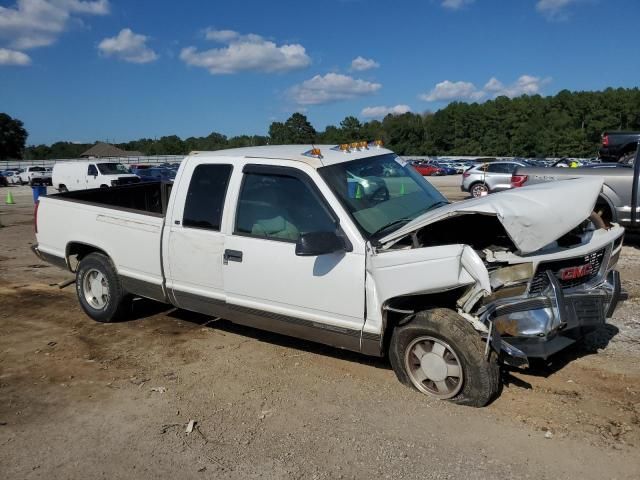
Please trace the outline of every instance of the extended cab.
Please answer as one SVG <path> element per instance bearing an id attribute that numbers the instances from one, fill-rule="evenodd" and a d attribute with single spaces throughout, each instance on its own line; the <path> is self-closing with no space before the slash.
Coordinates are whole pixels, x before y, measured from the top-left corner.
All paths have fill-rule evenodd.
<path id="1" fill-rule="evenodd" d="M 547 357 L 571 344 L 611 316 L 620 298 L 620 279 L 615 267 L 621 250 L 623 229 L 613 224 L 608 230 L 589 220 L 603 182 L 591 179 L 570 181 L 562 188 L 547 184 L 451 204 L 408 163 L 379 145 L 362 144 L 345 150 L 330 146 L 272 146 L 193 153 L 182 162 L 174 184 L 152 183 L 66 193 L 41 198 L 36 211 L 37 246 L 33 249 L 41 258 L 75 272 L 78 300 L 88 316 L 104 323 L 126 315 L 132 295 L 145 297 L 244 324 L 376 356 L 387 355 L 400 381 L 434 397 L 474 406 L 484 406 L 500 391 L 499 361 L 526 366 L 529 357 Z M 571 206 L 561 201 L 568 196 L 575 199 Z"/>

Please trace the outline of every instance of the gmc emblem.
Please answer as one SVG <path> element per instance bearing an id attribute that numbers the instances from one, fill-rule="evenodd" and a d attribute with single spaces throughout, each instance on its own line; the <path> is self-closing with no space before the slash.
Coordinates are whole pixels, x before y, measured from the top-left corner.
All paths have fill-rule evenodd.
<path id="1" fill-rule="evenodd" d="M 558 275 L 561 280 L 565 281 L 572 280 L 580 278 L 587 276 L 591 274 L 593 270 L 592 264 L 586 264 L 579 266 L 566 268 L 559 270 Z"/>

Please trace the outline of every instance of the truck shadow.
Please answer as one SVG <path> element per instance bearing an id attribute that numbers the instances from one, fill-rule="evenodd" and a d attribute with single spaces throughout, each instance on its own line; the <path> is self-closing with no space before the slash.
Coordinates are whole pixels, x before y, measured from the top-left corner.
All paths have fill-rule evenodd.
<path id="1" fill-rule="evenodd" d="M 237 324 L 222 318 L 217 318 L 207 315 L 179 309 L 175 309 L 167 313 L 167 316 L 222 332 L 233 334 L 263 342 L 308 353 L 316 354 L 366 365 L 390 371 L 391 367 L 386 358 L 372 357 L 359 353 L 284 335 Z"/>
<path id="2" fill-rule="evenodd" d="M 589 334 L 582 340 L 577 342 L 545 360 L 539 359 L 533 359 L 527 369 L 505 366 L 503 369 L 503 379 L 505 386 L 510 385 L 532 390 L 533 386 L 521 377 L 526 376 L 547 378 L 562 369 L 571 362 L 584 357 L 597 354 L 601 350 L 605 349 L 613 338 L 619 333 L 619 329 L 615 326 L 611 324 L 606 324 L 597 330 Z M 511 372 L 516 372 L 521 376 L 516 378 Z"/>
<path id="3" fill-rule="evenodd" d="M 225 319 L 180 309 L 147 299 L 136 299 L 133 304 L 132 312 L 127 320 L 132 321 L 160 314 L 176 319 L 221 332 L 233 334 L 255 340 L 303 352 L 325 356 L 387 370 L 391 369 L 388 359 L 368 356 L 363 354 L 330 346 L 237 324 Z M 601 350 L 606 348 L 613 337 L 618 334 L 619 329 L 610 323 L 591 333 L 584 339 L 545 360 L 533 358 L 528 369 L 503 365 L 502 372 L 504 385 L 530 389 L 534 387 L 522 377 L 538 377 L 547 378 L 577 359 L 596 354 Z M 518 372 L 518 378 L 512 374 Z"/>

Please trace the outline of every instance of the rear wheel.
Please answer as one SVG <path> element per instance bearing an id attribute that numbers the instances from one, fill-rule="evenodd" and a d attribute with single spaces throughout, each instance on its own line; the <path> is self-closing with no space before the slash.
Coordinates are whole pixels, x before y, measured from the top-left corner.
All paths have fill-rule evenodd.
<path id="1" fill-rule="evenodd" d="M 110 259 L 101 253 L 91 253 L 80 261 L 76 274 L 76 289 L 79 301 L 85 313 L 93 319 L 100 322 L 110 322 L 123 319 L 129 311 L 130 303 L 130 297 L 123 289 L 116 271 Z"/>
<path id="2" fill-rule="evenodd" d="M 470 187 L 470 191 L 471 195 L 475 198 L 481 197 L 490 193 L 488 186 L 484 183 L 479 182 L 474 184 Z"/>
<path id="3" fill-rule="evenodd" d="M 451 401 L 458 404 L 479 407 L 485 406 L 496 396 L 500 388 L 499 368 L 495 354 L 492 350 L 489 359 L 485 359 L 485 344 L 470 324 L 456 313 L 448 309 L 434 309 L 420 312 L 408 323 L 395 328 L 391 338 L 389 353 L 390 362 L 399 380 L 404 384 L 434 398 Z"/>

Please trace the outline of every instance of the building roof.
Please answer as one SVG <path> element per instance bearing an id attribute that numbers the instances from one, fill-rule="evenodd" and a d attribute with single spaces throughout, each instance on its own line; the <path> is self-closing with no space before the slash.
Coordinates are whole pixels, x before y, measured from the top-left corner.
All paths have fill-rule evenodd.
<path id="1" fill-rule="evenodd" d="M 98 142 L 79 156 L 82 158 L 93 158 L 116 157 L 144 156 L 143 152 L 133 151 L 127 151 L 110 144 L 102 142 Z"/>
<path id="2" fill-rule="evenodd" d="M 264 158 L 273 159 L 290 160 L 303 162 L 314 168 L 335 164 L 357 159 L 392 153 L 389 149 L 372 146 L 366 149 L 355 149 L 351 150 L 347 153 L 336 149 L 336 145 L 308 145 L 263 146 L 238 148 L 214 151 L 195 151 L 190 153 L 191 156 L 206 157 L 206 156 L 217 157 Z M 322 157 L 322 159 L 304 154 L 313 148 L 320 149 Z"/>

